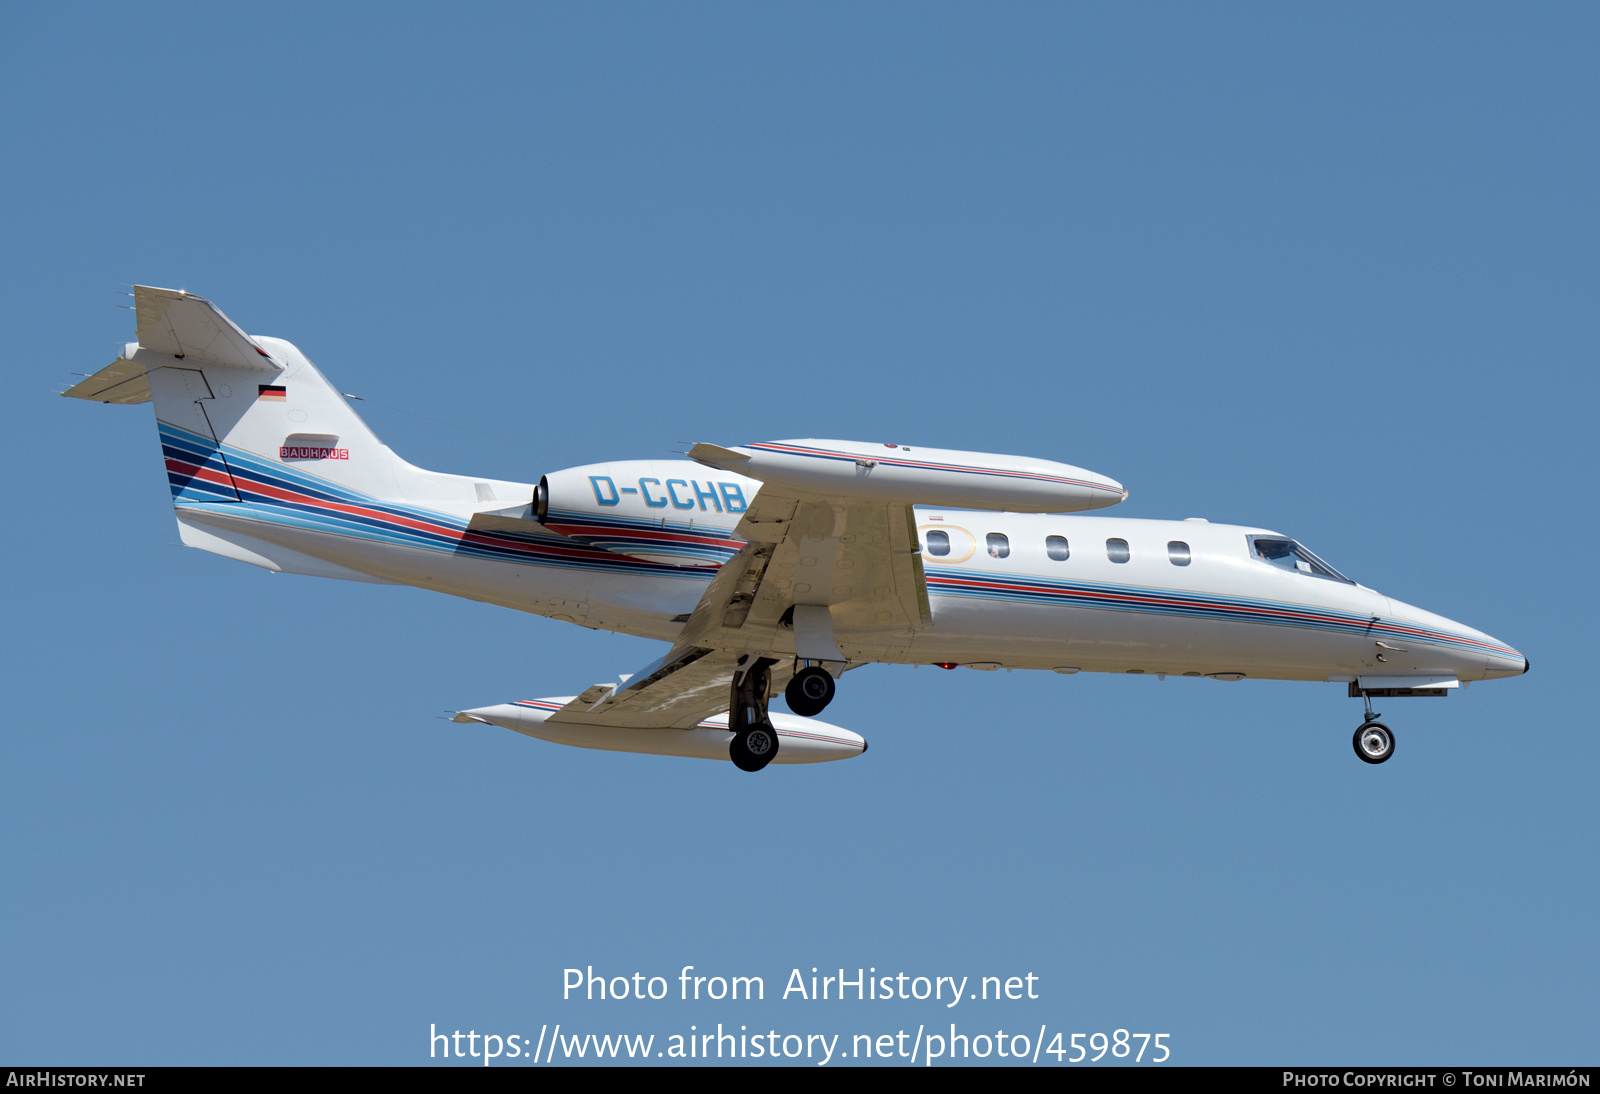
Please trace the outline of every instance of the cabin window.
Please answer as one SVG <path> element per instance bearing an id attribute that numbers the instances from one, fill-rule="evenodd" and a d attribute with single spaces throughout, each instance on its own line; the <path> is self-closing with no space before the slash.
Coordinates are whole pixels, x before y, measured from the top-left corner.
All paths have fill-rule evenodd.
<path id="1" fill-rule="evenodd" d="M 1118 538 L 1111 538 L 1106 541 L 1107 556 L 1114 563 L 1127 563 L 1131 556 L 1128 542 L 1124 539 Z"/>
<path id="2" fill-rule="evenodd" d="M 1069 543 L 1063 536 L 1048 536 L 1045 541 L 1046 550 L 1049 558 L 1056 561 L 1063 561 L 1068 559 L 1070 554 Z"/>
<path id="3" fill-rule="evenodd" d="M 1001 559 L 1008 557 L 1010 552 L 1008 536 L 1000 533 L 989 533 L 986 537 L 987 550 L 990 557 Z"/>
<path id="4" fill-rule="evenodd" d="M 949 556 L 951 549 L 950 538 L 947 532 L 935 530 L 926 533 L 927 550 L 929 554 L 938 557 Z"/>
<path id="5" fill-rule="evenodd" d="M 1295 541 L 1284 538 L 1265 536 L 1249 536 L 1248 540 L 1252 558 L 1289 571 L 1350 584 L 1355 584 L 1333 569 Z"/>
<path id="6" fill-rule="evenodd" d="M 1169 560 L 1174 566 L 1188 566 L 1191 561 L 1191 553 L 1189 545 L 1182 541 L 1171 541 L 1167 544 Z"/>

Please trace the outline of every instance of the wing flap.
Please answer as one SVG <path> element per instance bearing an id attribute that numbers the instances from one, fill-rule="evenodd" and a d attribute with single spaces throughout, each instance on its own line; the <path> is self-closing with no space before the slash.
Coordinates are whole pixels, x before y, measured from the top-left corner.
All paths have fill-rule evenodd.
<path id="1" fill-rule="evenodd" d="M 776 544 L 742 626 L 776 624 L 792 604 L 828 605 L 837 631 L 911 632 L 932 622 L 913 508 L 905 503 L 846 497 L 829 498 L 776 492 L 763 485 L 736 533 L 746 538 Z"/>
<path id="2" fill-rule="evenodd" d="M 692 728 L 706 717 L 727 710 L 736 655 L 698 647 L 676 649 L 620 684 L 597 684 L 549 716 L 552 722 L 639 728 Z"/>
<path id="3" fill-rule="evenodd" d="M 740 655 L 736 651 L 680 645 L 617 684 L 595 684 L 550 716 L 552 722 L 637 728 L 694 728 L 703 720 L 728 711 L 733 676 Z M 778 664 L 771 666 L 773 694 L 785 687 L 792 674 L 792 666 Z"/>

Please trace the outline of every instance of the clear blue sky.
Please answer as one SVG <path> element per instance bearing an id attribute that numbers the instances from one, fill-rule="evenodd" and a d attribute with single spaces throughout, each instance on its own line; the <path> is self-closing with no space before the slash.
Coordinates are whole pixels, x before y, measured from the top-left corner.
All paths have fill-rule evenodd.
<path id="1" fill-rule="evenodd" d="M 7 712 L 0 741 L 0 1059 L 24 1063 L 419 1062 L 429 1029 L 680 1032 L 721 1022 L 800 1032 L 886 1032 L 952 1020 L 933 1004 L 562 1004 L 560 969 L 763 974 L 771 994 L 794 967 L 1040 977 L 1040 1000 L 954 1017 L 962 1026 L 1170 1032 L 1175 1063 L 1595 1063 L 1597 1052 L 1595 629 L 1597 15 L 1593 5 L 256 5 L 8 5 L 0 13 L 0 281 L 10 316 L 3 677 Z M 207 294 L 251 332 L 291 338 L 362 405 L 386 442 L 421 466 L 521 480 L 595 459 L 664 457 L 687 442 L 833 436 L 1029 454 L 1091 467 L 1130 487 L 1127 515 L 1238 521 L 1294 534 L 1361 583 L 1483 629 L 1528 654 L 1533 672 L 1441 700 L 1390 701 L 1396 759 L 1369 769 L 1350 750 L 1360 707 L 1336 686 L 866 668 L 849 676 L 827 717 L 870 738 L 863 759 L 747 777 L 722 764 L 577 751 L 433 718 L 438 711 L 575 691 L 644 661 L 651 645 L 427 593 L 274 575 L 179 547 L 149 411 L 56 399 L 51 387 L 110 362 L 134 326 L 113 290 L 136 281 Z"/>

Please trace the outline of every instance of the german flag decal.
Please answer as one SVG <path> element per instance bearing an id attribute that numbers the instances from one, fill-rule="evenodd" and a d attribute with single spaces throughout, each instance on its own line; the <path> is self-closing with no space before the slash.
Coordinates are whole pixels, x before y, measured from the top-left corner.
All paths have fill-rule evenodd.
<path id="1" fill-rule="evenodd" d="M 258 388 L 258 400 L 284 402 L 286 397 L 286 386 L 260 384 Z"/>

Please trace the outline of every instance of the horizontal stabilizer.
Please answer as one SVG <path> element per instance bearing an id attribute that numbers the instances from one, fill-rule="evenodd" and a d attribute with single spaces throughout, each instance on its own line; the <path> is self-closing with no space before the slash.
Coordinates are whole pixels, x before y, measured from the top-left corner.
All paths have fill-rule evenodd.
<path id="1" fill-rule="evenodd" d="M 280 367 L 262 348 L 207 299 L 177 290 L 134 286 L 139 344 L 145 349 L 175 357 L 239 368 L 276 370 Z"/>
<path id="2" fill-rule="evenodd" d="M 62 393 L 63 396 L 119 405 L 133 405 L 152 401 L 152 395 L 143 365 L 120 356 L 116 361 Z"/>

